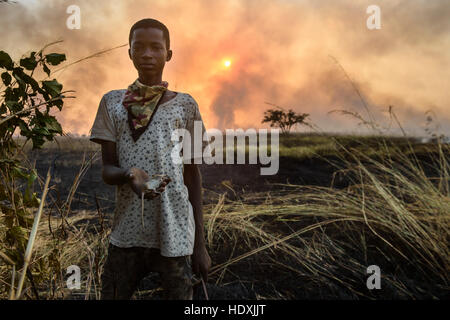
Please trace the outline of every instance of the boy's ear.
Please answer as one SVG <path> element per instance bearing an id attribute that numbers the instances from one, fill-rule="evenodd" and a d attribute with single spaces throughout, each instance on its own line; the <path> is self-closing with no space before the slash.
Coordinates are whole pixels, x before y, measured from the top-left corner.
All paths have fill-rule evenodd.
<path id="1" fill-rule="evenodd" d="M 169 49 L 168 51 L 167 49 L 167 56 L 166 61 L 170 61 L 172 57 L 173 52 L 171 52 L 173 51 Z"/>

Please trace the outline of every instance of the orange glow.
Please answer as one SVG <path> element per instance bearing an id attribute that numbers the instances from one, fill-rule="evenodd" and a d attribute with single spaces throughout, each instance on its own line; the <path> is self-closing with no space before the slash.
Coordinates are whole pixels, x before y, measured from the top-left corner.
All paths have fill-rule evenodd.
<path id="1" fill-rule="evenodd" d="M 206 128 L 269 128 L 269 124 L 261 122 L 265 111 L 271 108 L 266 102 L 300 113 L 309 113 L 308 120 L 324 130 L 332 132 L 350 132 L 364 130 L 354 118 L 328 111 L 339 109 L 355 111 L 365 116 L 366 111 L 348 78 L 352 79 L 366 102 L 374 119 L 384 127 L 389 127 L 391 119 L 386 110 L 391 105 L 406 132 L 420 136 L 424 135 L 425 113 L 429 109 L 436 113 L 443 133 L 450 134 L 450 109 L 446 107 L 450 98 L 450 38 L 445 30 L 448 17 L 444 2 L 427 6 L 419 1 L 398 0 L 386 2 L 383 7 L 384 19 L 380 30 L 369 30 L 365 25 L 367 7 L 373 0 L 351 1 L 343 3 L 331 0 L 315 1 L 265 1 L 263 7 L 256 1 L 234 0 L 198 0 L 189 2 L 178 0 L 168 1 L 110 1 L 106 11 L 100 1 L 82 0 L 82 16 L 93 17 L 100 11 L 104 13 L 100 19 L 81 19 L 81 30 L 71 30 L 63 24 L 71 16 L 66 13 L 66 1 L 17 1 L 34 5 L 2 5 L 0 12 L 0 36 L 3 49 L 18 62 L 24 53 L 42 48 L 49 38 L 65 40 L 46 49 L 46 53 L 66 53 L 67 61 L 54 69 L 70 66 L 54 74 L 65 90 L 75 90 L 76 99 L 66 99 L 62 112 L 54 112 L 66 132 L 87 133 L 93 124 L 101 97 L 111 90 L 126 89 L 139 75 L 128 55 L 128 38 L 130 27 L 138 20 L 149 17 L 158 19 L 170 29 L 173 58 L 165 64 L 162 80 L 168 81 L 170 90 L 189 93 L 198 103 Z M 403 134 L 393 124 L 389 133 Z M 420 23 L 410 23 L 420 16 Z M 310 130 L 301 125 L 298 130 Z M 40 31 L 30 33 L 33 27 Z M 400 6 L 408 9 L 396 10 Z"/>

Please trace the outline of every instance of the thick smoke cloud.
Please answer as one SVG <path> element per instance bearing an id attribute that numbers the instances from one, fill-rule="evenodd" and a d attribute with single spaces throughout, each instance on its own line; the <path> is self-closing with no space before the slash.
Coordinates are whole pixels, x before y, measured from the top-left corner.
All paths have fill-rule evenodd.
<path id="1" fill-rule="evenodd" d="M 310 114 L 310 120 L 326 131 L 339 132 L 358 131 L 356 120 L 336 114 L 327 114 L 332 109 L 345 109 L 357 112 L 367 118 L 366 112 L 355 90 L 344 72 L 332 57 L 336 58 L 362 94 L 376 120 L 386 125 L 390 122 L 387 108 L 391 105 L 408 133 L 422 135 L 426 110 L 432 109 L 438 116 L 444 133 L 450 134 L 449 88 L 450 60 L 450 7 L 445 0 L 426 1 L 418 0 L 350 1 L 269 0 L 126 1 L 49 1 L 22 1 L 15 4 L 0 4 L 0 23 L 1 49 L 10 52 L 17 59 L 25 52 L 38 49 L 48 42 L 63 39 L 63 43 L 52 47 L 51 51 L 66 53 L 69 63 L 103 50 L 127 43 L 130 26 L 137 20 L 148 17 L 156 18 L 167 25 L 171 33 L 173 59 L 167 63 L 163 76 L 172 90 L 190 93 L 197 101 L 207 128 L 260 128 L 268 126 L 261 124 L 264 111 L 270 107 L 266 102 Z M 127 47 L 123 47 L 71 66 L 55 76 L 64 84 L 64 88 L 76 90 L 76 99 L 68 100 L 62 112 L 56 115 L 67 132 L 89 133 L 101 96 L 110 90 L 124 88 L 136 78 L 137 74 L 128 56 Z M 381 30 L 368 30 L 366 26 L 366 8 L 375 2 L 381 7 Z M 74 4 L 81 8 L 81 30 L 70 30 L 66 27 L 67 7 Z M 227 69 L 222 65 L 223 59 L 231 59 L 231 67 Z"/>

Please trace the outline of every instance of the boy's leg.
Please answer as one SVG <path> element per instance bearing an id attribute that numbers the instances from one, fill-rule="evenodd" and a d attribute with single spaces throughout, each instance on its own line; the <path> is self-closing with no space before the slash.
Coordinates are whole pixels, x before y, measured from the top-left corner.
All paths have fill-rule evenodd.
<path id="1" fill-rule="evenodd" d="M 164 298 L 170 300 L 193 300 L 192 272 L 191 263 L 191 256 L 171 257 L 166 257 L 159 255 L 160 274 L 162 282 L 162 286 L 164 291 Z"/>
<path id="2" fill-rule="evenodd" d="M 123 300 L 130 300 L 140 281 L 146 274 L 142 257 L 142 248 L 132 247 L 134 248 L 122 248 L 109 244 L 108 253 L 101 278 L 102 282 L 101 297 L 102 300 L 114 300 L 118 299 Z"/>

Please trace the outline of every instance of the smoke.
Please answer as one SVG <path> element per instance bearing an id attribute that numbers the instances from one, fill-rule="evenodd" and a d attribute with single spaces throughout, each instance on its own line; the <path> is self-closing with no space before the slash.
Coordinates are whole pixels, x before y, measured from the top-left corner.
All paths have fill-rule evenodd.
<path id="1" fill-rule="evenodd" d="M 261 121 L 268 102 L 303 113 L 310 113 L 310 120 L 326 131 L 357 131 L 357 120 L 328 112 L 334 109 L 352 110 L 367 118 L 367 113 L 360 98 L 342 69 L 330 56 L 336 58 L 357 87 L 375 119 L 387 125 L 390 120 L 387 110 L 391 104 L 408 133 L 421 135 L 426 111 L 432 108 L 438 116 L 444 132 L 450 133 L 450 111 L 445 105 L 449 101 L 450 41 L 450 8 L 445 1 L 400 0 L 378 1 L 381 11 L 381 30 L 369 30 L 366 26 L 367 14 L 366 9 L 373 1 L 246 0 L 146 1 L 20 1 L 16 4 L 0 4 L 0 23 L 1 49 L 11 53 L 16 60 L 24 53 L 41 48 L 46 43 L 60 39 L 65 41 L 47 50 L 66 53 L 69 63 L 103 50 L 127 43 L 130 26 L 139 19 L 150 17 L 162 21 L 170 29 L 173 58 L 166 65 L 163 76 L 172 90 L 190 93 L 197 101 L 207 128 L 253 128 L 267 127 Z M 95 58 L 86 60 L 74 65 L 55 75 L 66 89 L 76 90 L 76 99 L 67 101 L 62 112 L 56 115 L 67 131 L 87 134 L 92 124 L 102 95 L 111 90 L 125 88 L 136 79 L 137 73 L 128 57 L 126 46 Z M 81 30 L 71 30 L 66 27 L 67 7 L 74 4 L 81 8 Z M 231 65 L 228 69 L 223 66 L 223 59 L 230 59 Z"/>

